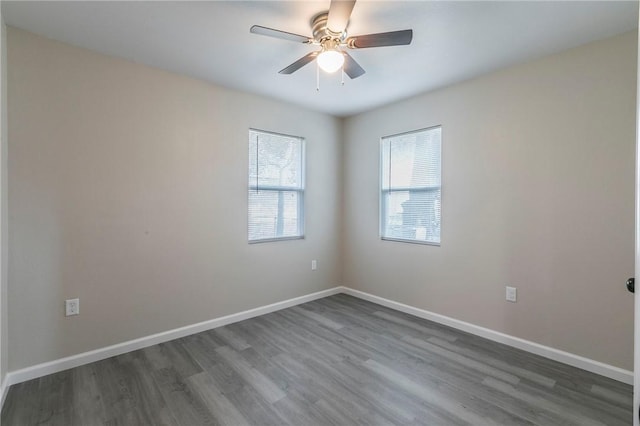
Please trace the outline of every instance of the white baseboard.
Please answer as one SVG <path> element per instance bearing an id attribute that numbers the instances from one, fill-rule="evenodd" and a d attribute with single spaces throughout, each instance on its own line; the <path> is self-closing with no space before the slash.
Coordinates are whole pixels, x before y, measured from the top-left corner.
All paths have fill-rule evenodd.
<path id="1" fill-rule="evenodd" d="M 8 373 L 0 385 L 0 407 L 2 406 L 9 386 L 29 380 L 154 345 L 244 320 L 336 294 L 343 293 L 399 311 L 455 328 L 478 336 L 523 350 L 629 384 L 633 384 L 633 372 L 543 345 L 445 316 L 346 287 L 340 286 L 256 308 L 148 336 L 40 364 Z"/>
<path id="2" fill-rule="evenodd" d="M 506 334 L 422 309 L 418 308 L 346 287 L 342 287 L 342 292 L 346 294 L 425 319 L 476 335 L 481 337 L 513 347 L 591 372 L 628 384 L 633 385 L 634 379 L 633 372 L 574 354 Z"/>
<path id="3" fill-rule="evenodd" d="M 329 289 L 298 297 L 229 315 L 159 333 L 106 347 L 39 364 L 8 373 L 3 384 L 3 397 L 2 404 L 4 401 L 4 394 L 9 386 L 29 380 L 108 358 L 161 343 L 205 331 L 276 311 L 343 292 L 342 286 Z"/>

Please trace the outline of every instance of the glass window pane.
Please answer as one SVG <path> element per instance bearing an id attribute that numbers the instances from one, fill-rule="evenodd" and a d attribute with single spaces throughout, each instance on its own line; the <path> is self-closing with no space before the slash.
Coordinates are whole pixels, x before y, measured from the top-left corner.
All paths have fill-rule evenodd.
<path id="1" fill-rule="evenodd" d="M 407 240 L 440 244 L 441 196 L 441 127 L 429 129 L 383 138 L 381 145 L 381 233 L 383 238 Z"/>
<path id="2" fill-rule="evenodd" d="M 433 191 L 397 191 L 385 193 L 385 201 L 387 213 L 384 226 L 385 232 L 384 236 L 388 238 L 412 240 L 434 243 L 440 243 L 440 198 L 441 190 Z"/>
<path id="3" fill-rule="evenodd" d="M 294 237 L 299 235 L 298 206 L 300 195 L 297 191 L 285 191 L 251 190 L 249 193 L 249 240 L 255 240 Z"/>
<path id="4" fill-rule="evenodd" d="M 302 142 L 300 138 L 255 131 L 250 131 L 249 161 L 250 167 L 250 184 L 257 182 L 264 186 L 275 186 L 295 188 L 302 188 Z"/>
<path id="5" fill-rule="evenodd" d="M 303 139 L 297 137 L 275 134 L 253 130 L 249 131 L 249 182 L 248 205 L 248 241 L 253 241 L 301 237 L 303 233 L 303 214 L 304 160 Z"/>

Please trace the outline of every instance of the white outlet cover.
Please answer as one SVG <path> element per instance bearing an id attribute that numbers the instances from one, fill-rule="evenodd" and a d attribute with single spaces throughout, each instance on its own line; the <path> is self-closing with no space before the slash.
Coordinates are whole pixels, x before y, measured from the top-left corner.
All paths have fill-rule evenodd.
<path id="1" fill-rule="evenodd" d="M 77 298 L 75 299 L 69 299 L 65 301 L 65 316 L 68 316 L 79 315 L 79 299 Z"/>

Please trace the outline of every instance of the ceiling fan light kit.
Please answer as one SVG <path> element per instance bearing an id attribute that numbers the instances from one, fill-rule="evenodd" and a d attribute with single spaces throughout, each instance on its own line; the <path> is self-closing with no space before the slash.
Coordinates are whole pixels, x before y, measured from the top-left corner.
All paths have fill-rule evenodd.
<path id="1" fill-rule="evenodd" d="M 312 37 L 308 37 L 266 27 L 255 25 L 251 27 L 250 32 L 256 34 L 263 35 L 295 42 L 319 46 L 320 50 L 311 52 L 278 72 L 282 74 L 291 74 L 316 59 L 318 67 L 328 73 L 334 73 L 340 69 L 352 79 L 359 77 L 366 72 L 344 49 L 357 49 L 388 46 L 407 45 L 411 43 L 413 34 L 412 29 L 351 37 L 347 36 L 347 28 L 356 0 L 332 0 L 328 12 L 323 12 L 314 16 L 311 21 Z"/>
<path id="2" fill-rule="evenodd" d="M 342 68 L 345 61 L 343 53 L 336 47 L 328 46 L 324 44 L 322 50 L 317 57 L 318 66 L 324 71 L 328 73 L 333 73 Z"/>

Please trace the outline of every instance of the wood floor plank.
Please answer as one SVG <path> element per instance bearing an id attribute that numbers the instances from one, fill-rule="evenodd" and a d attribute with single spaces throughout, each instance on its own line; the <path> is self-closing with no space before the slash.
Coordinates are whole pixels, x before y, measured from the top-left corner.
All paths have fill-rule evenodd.
<path id="1" fill-rule="evenodd" d="M 252 425 L 263 425 L 267 426 L 286 425 L 293 424 L 279 414 L 272 404 L 264 400 L 261 395 L 257 393 L 253 387 L 248 386 L 244 386 L 231 393 L 225 395 L 247 421 Z"/>
<path id="2" fill-rule="evenodd" d="M 92 426 L 104 424 L 107 418 L 96 376 L 94 363 L 76 368 L 71 371 L 72 375 L 72 397 L 73 417 L 72 424 Z"/>
<path id="3" fill-rule="evenodd" d="M 144 352 L 139 350 L 124 355 L 117 358 L 121 365 L 122 371 L 127 377 L 130 383 L 130 387 L 136 398 L 135 403 L 136 409 L 147 422 L 157 425 L 175 425 L 177 422 L 164 398 L 160 388 L 154 378 L 152 366 Z"/>
<path id="4" fill-rule="evenodd" d="M 34 411 L 30 417 L 30 421 L 40 424 L 60 425 L 71 424 L 73 415 L 70 394 L 72 387 L 72 381 L 71 372 L 69 370 L 43 377 L 41 381 L 38 383 L 37 390 L 31 403 L 35 402 Z"/>
<path id="5" fill-rule="evenodd" d="M 363 368 L 361 363 L 356 364 L 348 361 L 335 367 L 342 376 L 346 377 L 344 379 L 356 384 L 359 391 L 365 398 L 384 411 L 392 419 L 394 424 L 410 424 L 419 420 L 428 421 L 429 424 L 444 424 L 455 423 L 454 419 L 428 409 L 422 404 L 409 397 L 398 389 L 393 389 L 390 384 L 373 375 L 365 368 Z"/>
<path id="6" fill-rule="evenodd" d="M 387 321 L 389 321 L 410 329 L 415 330 L 428 336 L 435 336 L 453 342 L 458 338 L 456 336 L 450 333 L 443 333 L 436 329 L 431 327 L 427 327 L 415 321 L 413 321 L 403 318 L 401 314 L 394 314 L 394 315 L 379 311 L 374 312 L 374 316 L 381 318 Z"/>
<path id="7" fill-rule="evenodd" d="M 589 418 L 597 422 L 608 425 L 627 424 L 632 421 L 631 417 L 627 415 L 628 411 L 621 412 L 618 408 L 602 398 L 594 397 L 572 389 L 563 390 L 562 386 L 557 386 L 552 389 L 543 389 L 528 383 L 522 382 L 514 387 L 519 391 L 527 395 L 550 403 L 562 408 L 564 412 L 572 412 Z"/>
<path id="8" fill-rule="evenodd" d="M 178 424 L 167 406 L 158 386 L 152 376 L 153 368 L 143 351 L 135 351 L 130 353 L 93 364 L 94 368 L 96 383 L 105 413 L 106 424 L 149 423 L 160 425 L 173 425 Z M 80 405 L 77 410 L 84 409 Z"/>
<path id="9" fill-rule="evenodd" d="M 231 426 L 238 425 L 248 425 L 249 423 L 229 400 L 225 396 L 219 389 L 216 382 L 208 372 L 202 372 L 188 378 L 187 381 L 191 384 L 191 388 L 198 394 L 207 407 L 209 411 L 218 424 Z"/>
<path id="10" fill-rule="evenodd" d="M 250 386 L 254 388 L 265 400 L 272 404 L 285 397 L 285 393 L 272 381 L 253 367 L 234 350 L 227 347 L 219 347 L 215 351 L 222 356 L 229 366 L 235 370 L 246 382 Z"/>
<path id="11" fill-rule="evenodd" d="M 137 399 L 141 396 L 146 399 L 147 395 L 139 395 L 137 391 L 134 378 L 130 377 L 125 365 L 126 359 L 123 355 L 122 357 L 114 357 L 95 363 L 96 378 L 105 409 L 107 419 L 106 424 L 122 424 L 123 419 L 134 419 L 139 422 L 143 421 L 146 413 L 140 412 L 144 405 L 140 405 Z"/>
<path id="12" fill-rule="evenodd" d="M 633 402 L 632 395 L 626 394 L 611 390 L 599 385 L 594 384 L 591 388 L 591 392 L 596 395 L 605 399 L 616 403 L 622 406 L 632 406 Z"/>
<path id="13" fill-rule="evenodd" d="M 0 419 L 3 425 L 186 425 L 434 425 L 623 425 L 632 423 L 632 387 L 628 385 L 460 331 L 343 294 L 339 294 L 290 308 L 11 386 L 7 395 Z"/>
<path id="14" fill-rule="evenodd" d="M 377 350 L 373 347 L 368 345 L 361 340 L 356 343 L 353 338 L 353 330 L 351 327 L 348 332 L 341 327 L 329 330 L 325 327 L 319 324 L 297 315 L 297 313 L 293 312 L 287 315 L 292 322 L 289 327 L 301 327 L 306 331 L 316 336 L 318 343 L 321 347 L 329 349 L 332 355 L 339 355 L 339 358 L 334 360 L 337 362 L 354 357 L 363 360 L 370 358 Z"/>
<path id="15" fill-rule="evenodd" d="M 218 423 L 212 414 L 208 409 L 197 393 L 192 390 L 186 381 L 180 375 L 173 367 L 153 371 L 152 376 L 155 382 L 157 383 L 164 400 L 177 424 L 184 425 L 217 425 Z M 145 420 L 144 424 L 154 424 L 156 422 Z"/>
<path id="16" fill-rule="evenodd" d="M 433 405 L 437 408 L 441 409 L 463 422 L 471 424 L 483 424 L 488 426 L 498 424 L 491 420 L 484 418 L 472 411 L 458 401 L 446 398 L 438 391 L 416 382 L 409 377 L 399 373 L 393 369 L 374 360 L 367 360 L 363 365 L 368 368 L 374 373 L 379 375 L 429 405 Z"/>
<path id="17" fill-rule="evenodd" d="M 310 309 L 305 309 L 301 307 L 293 307 L 290 311 L 300 313 L 305 316 L 308 317 L 318 323 L 331 329 L 337 330 L 343 327 L 343 324 L 337 322 L 332 320 L 325 315 L 317 313 Z"/>
<path id="18" fill-rule="evenodd" d="M 496 407 L 511 414 L 516 418 L 521 420 L 510 422 L 516 424 L 522 424 L 531 423 L 541 425 L 558 425 L 563 424 L 563 420 L 558 416 L 529 405 L 493 389 L 481 386 L 485 377 L 472 370 L 461 370 L 441 361 L 435 360 L 424 361 L 419 358 L 397 358 L 394 365 L 395 369 L 408 376 L 418 378 L 423 381 L 444 390 L 448 389 L 451 394 L 456 395 L 454 399 L 460 400 L 459 396 L 464 395 L 478 400 L 490 407 Z"/>
<path id="19" fill-rule="evenodd" d="M 478 352 L 472 352 L 448 342 L 438 338 L 428 338 L 427 341 L 448 350 L 470 358 L 478 360 L 480 362 L 498 369 L 512 374 L 522 379 L 529 380 L 533 382 L 552 389 L 555 385 L 556 381 L 550 378 L 529 370 L 508 363 L 500 359 L 496 359 Z"/>
<path id="20" fill-rule="evenodd" d="M 232 329 L 234 326 L 233 324 L 226 327 L 221 327 L 214 330 L 214 333 L 222 339 L 227 345 L 231 347 L 235 350 L 240 351 L 251 347 L 251 345 L 245 340 L 234 332 Z"/>
<path id="21" fill-rule="evenodd" d="M 512 396 L 534 407 L 538 407 L 543 410 L 552 412 L 562 417 L 566 425 L 570 424 L 586 426 L 603 426 L 604 423 L 567 409 L 566 407 L 555 403 L 547 399 L 536 396 L 518 389 L 510 384 L 502 382 L 491 377 L 488 377 L 482 382 L 487 386 Z"/>
<path id="22" fill-rule="evenodd" d="M 235 332 L 242 336 L 246 341 L 251 341 L 252 347 L 264 357 L 270 358 L 283 352 L 284 349 L 277 344 L 271 339 L 263 335 L 251 322 L 246 321 L 237 323 L 238 327 Z"/>
<path id="23" fill-rule="evenodd" d="M 42 405 L 40 401 L 43 395 L 40 389 L 40 379 L 29 381 L 11 386 L 2 409 L 2 424 L 31 425 L 39 424 L 39 416 Z"/>
<path id="24" fill-rule="evenodd" d="M 516 376 L 471 358 L 464 356 L 452 351 L 442 348 L 427 341 L 418 339 L 409 336 L 405 336 L 401 339 L 412 345 L 425 349 L 427 352 L 439 355 L 445 358 L 485 375 L 493 377 L 508 383 L 515 384 L 519 383 L 520 379 Z"/>
<path id="25" fill-rule="evenodd" d="M 298 396 L 300 395 L 293 393 L 286 396 L 286 397 L 278 401 L 273 405 L 276 411 L 289 422 L 294 425 L 323 425 L 334 424 L 331 418 L 323 413 L 315 404 L 309 404 Z"/>
<path id="26" fill-rule="evenodd" d="M 184 349 L 188 352 L 195 363 L 203 370 L 210 370 L 216 367 L 221 361 L 221 357 L 214 351 L 218 346 L 212 344 L 213 340 L 208 336 L 203 333 L 199 333 L 196 337 L 184 340 L 183 345 Z"/>
<path id="27" fill-rule="evenodd" d="M 304 364 L 314 375 L 323 377 L 326 380 L 325 385 L 332 395 L 323 394 L 323 399 L 343 408 L 357 421 L 367 424 L 392 424 L 394 420 L 392 413 L 383 409 L 373 401 L 365 397 L 361 391 L 359 386 L 354 386 L 354 383 L 341 373 L 338 367 L 340 364 L 335 364 L 329 365 L 313 358 L 308 358 L 304 360 Z"/>
<path id="28" fill-rule="evenodd" d="M 290 369 L 304 383 L 313 388 L 316 398 L 321 405 L 328 405 L 342 416 L 350 419 L 349 424 L 367 423 L 372 424 L 389 424 L 390 420 L 376 407 L 362 397 L 357 388 L 341 383 L 342 376 L 330 367 L 337 364 L 329 363 L 316 359 L 306 354 L 297 359 L 288 354 L 281 354 L 273 360 Z"/>

